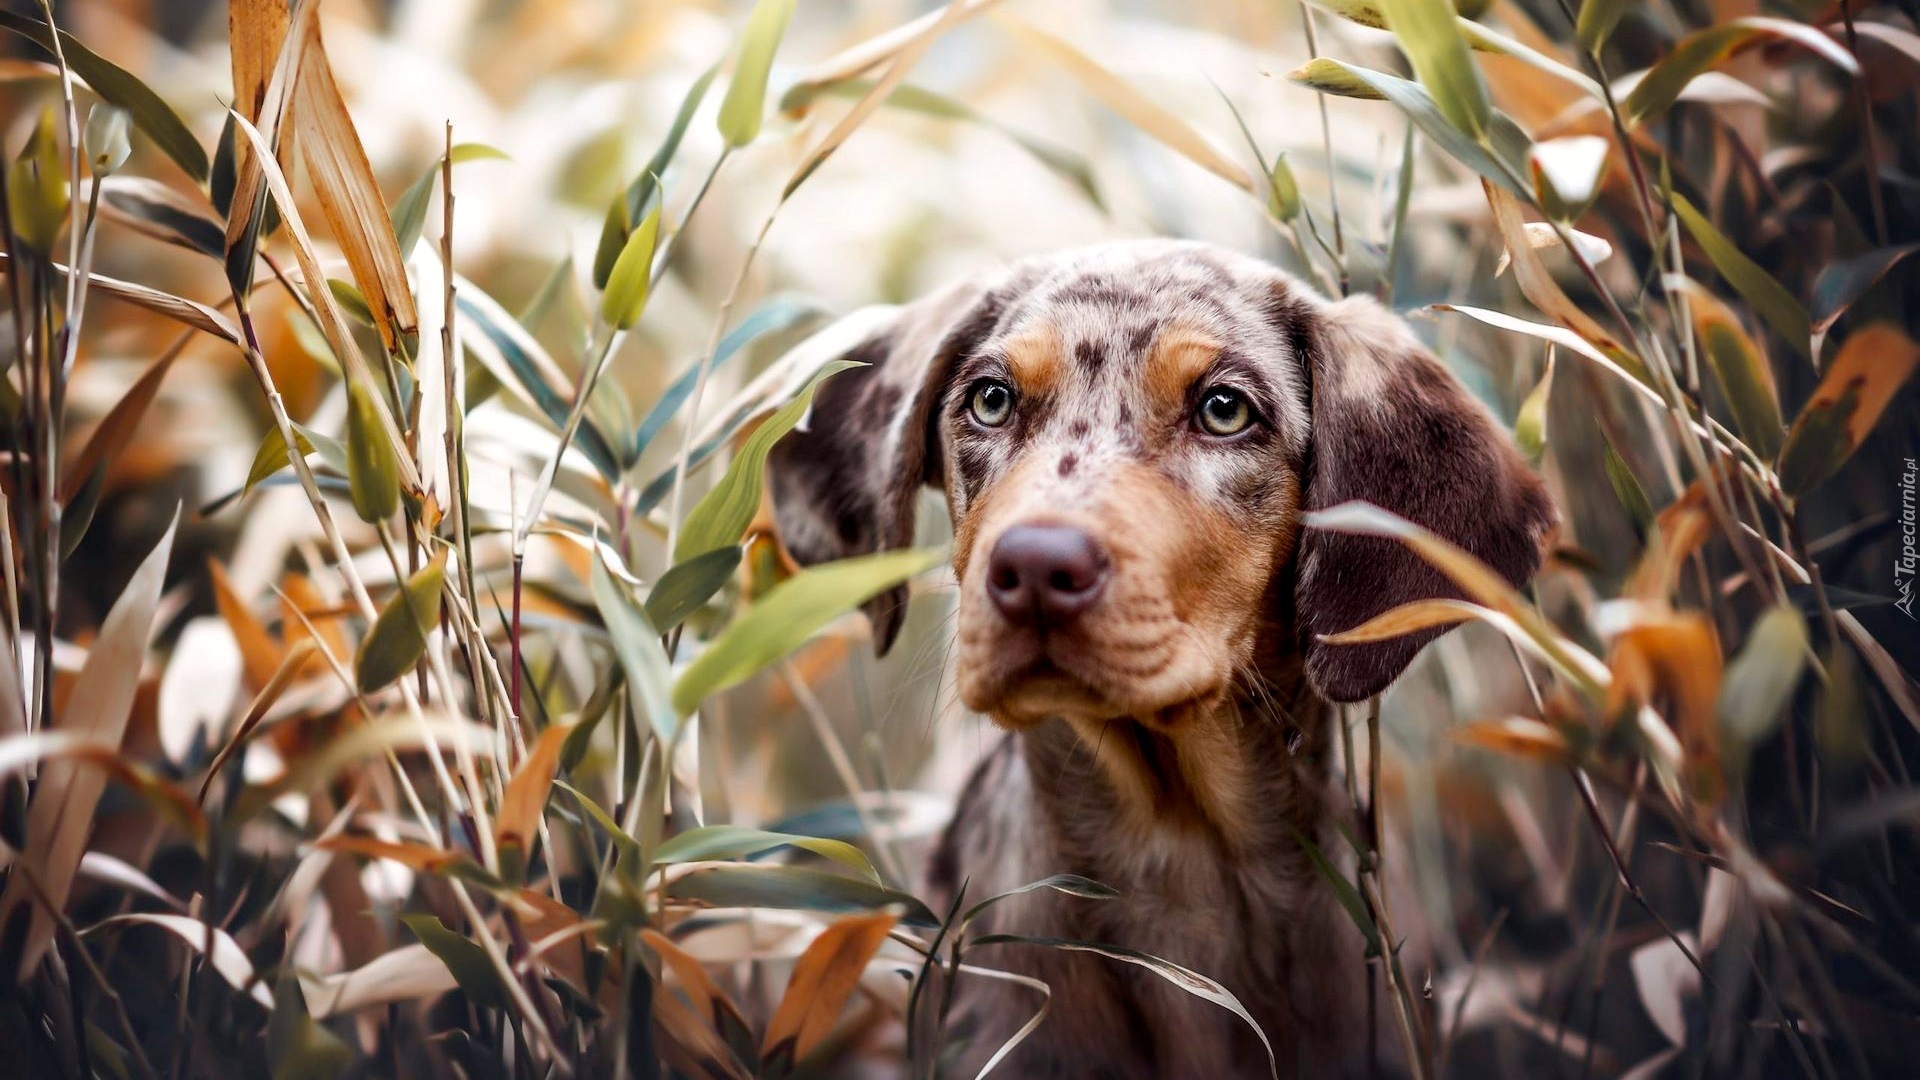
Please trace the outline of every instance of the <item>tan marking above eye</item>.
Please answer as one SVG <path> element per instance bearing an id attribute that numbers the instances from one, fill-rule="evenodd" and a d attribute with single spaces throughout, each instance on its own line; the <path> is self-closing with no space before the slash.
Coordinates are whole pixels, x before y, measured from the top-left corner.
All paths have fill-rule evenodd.
<path id="1" fill-rule="evenodd" d="M 1052 324 L 1042 324 L 1022 331 L 1009 338 L 1003 345 L 1003 353 L 1015 386 L 1021 394 L 1044 395 L 1060 386 L 1065 377 L 1068 360 L 1060 333 Z"/>
<path id="2" fill-rule="evenodd" d="M 1155 413 L 1184 412 L 1190 387 L 1213 363 L 1223 346 L 1214 336 L 1184 327 L 1174 326 L 1162 330 L 1144 362 L 1142 384 Z"/>

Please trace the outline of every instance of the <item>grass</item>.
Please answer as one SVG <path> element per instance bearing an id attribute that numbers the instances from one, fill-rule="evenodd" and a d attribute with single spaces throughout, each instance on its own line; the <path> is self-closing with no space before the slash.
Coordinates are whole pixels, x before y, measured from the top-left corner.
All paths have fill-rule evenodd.
<path id="1" fill-rule="evenodd" d="M 1459 622 L 1385 697 L 1344 716 L 1340 782 L 1357 824 L 1345 851 L 1310 851 L 1371 945 L 1365 965 L 1413 1076 L 1897 1075 L 1915 1038 L 1915 623 L 1902 600 L 1916 447 L 1913 245 L 1920 36 L 1897 4 L 1758 18 L 1712 5 L 1360 3 L 1180 6 L 1120 19 L 978 3 L 844 28 L 788 0 L 617 13 L 574 2 L 486 5 L 457 27 L 396 13 L 242 0 L 171 40 L 102 4 L 15 6 L 0 21 L 19 48 L 6 79 L 4 610 L 0 672 L 0 1030 L 28 1076 L 801 1076 L 868 1067 L 939 1076 L 953 982 L 995 976 L 993 944 L 1095 950 L 1241 1012 L 1208 973 L 1104 944 L 982 937 L 969 927 L 986 895 L 935 912 L 914 894 L 917 865 L 983 732 L 949 700 L 937 547 L 794 571 L 759 516 L 764 455 L 832 369 L 786 348 L 835 310 L 911 295 L 1010 253 L 1157 230 L 1252 248 L 1334 292 L 1374 292 L 1408 313 L 1539 461 L 1568 522 L 1545 572 L 1523 596 L 1438 539 L 1367 506 L 1311 523 L 1408 542 L 1471 599 L 1389 612 L 1351 637 Z M 876 664 L 854 608 L 909 578 L 918 593 L 902 647 Z M 1064 868 L 1034 886 L 1093 904 L 1111 891 Z M 1062 988 L 1023 981 L 1039 1022 Z"/>

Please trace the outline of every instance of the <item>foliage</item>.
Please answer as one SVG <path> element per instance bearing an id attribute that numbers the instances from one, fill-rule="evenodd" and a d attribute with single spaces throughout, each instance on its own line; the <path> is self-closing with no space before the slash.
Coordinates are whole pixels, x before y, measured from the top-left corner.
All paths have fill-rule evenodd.
<path id="1" fill-rule="evenodd" d="M 1324 287 L 1431 312 L 1437 347 L 1506 416 L 1553 486 L 1567 523 L 1541 580 L 1521 593 L 1442 539 L 1365 504 L 1334 508 L 1304 523 L 1406 542 L 1469 597 L 1390 610 L 1344 641 L 1471 623 L 1341 729 L 1350 850 L 1304 848 L 1359 928 L 1412 1074 L 1871 1075 L 1904 1068 L 1919 997 L 1912 752 L 1920 744 L 1911 589 L 1919 214 L 1920 34 L 1897 4 L 1753 15 L 1750 6 L 1330 1 L 1176 12 L 1223 85 L 1170 91 L 1167 70 L 1193 67 L 1157 20 L 1060 21 L 957 2 L 910 24 L 846 37 L 788 0 L 647 12 L 623 34 L 587 32 L 540 3 L 485 5 L 440 62 L 487 71 L 502 104 L 541 117 L 497 150 L 436 117 L 426 144 L 374 136 L 395 93 L 359 59 L 431 5 L 397 5 L 390 27 L 279 0 L 240 0 L 179 42 L 199 72 L 162 94 L 112 57 L 155 57 L 153 31 L 75 4 L 0 17 L 21 50 L 7 72 L 5 514 L 0 731 L 0 1036 L 27 1075 L 795 1076 L 844 1066 L 879 1020 L 903 1021 L 909 1074 L 938 1075 L 955 979 L 1009 978 L 1043 1019 L 1058 987 L 993 970 L 1005 947 L 1074 949 L 1135 966 L 1253 1024 L 1232 989 L 1168 959 L 1101 943 L 974 933 L 986 896 L 930 910 L 911 872 L 945 802 L 893 784 L 926 764 L 924 665 L 867 662 L 852 609 L 941 561 L 929 547 L 795 571 L 767 531 L 763 462 L 841 365 L 802 349 L 768 362 L 824 305 L 773 288 L 830 283 L 774 227 L 860 229 L 831 205 L 933 145 L 1002 162 L 1013 196 L 970 209 L 944 176 L 887 244 L 862 249 L 860 299 L 907 294 L 952 270 L 928 253 L 986 213 L 995 232 L 1059 243 L 1037 220 L 1085 221 L 1083 238 L 1149 229 L 1233 236 Z M 937 39 L 1006 66 L 973 86 L 906 83 Z M 539 87 L 591 76 L 607 142 L 548 146 L 577 120 Z M 1095 904 L 1113 892 L 1066 869 L 1022 889 Z M 1034 107 L 1065 85 L 1106 111 L 1083 127 Z M 705 51 L 687 72 L 642 40 L 668 29 Z M 229 56 L 232 105 L 182 114 Z M 631 83 L 648 89 L 644 125 L 605 105 Z M 1390 867 L 1419 884 L 1419 912 L 1391 909 Z M 917 618 L 902 652 L 939 653 L 942 628 Z M 558 221 L 581 235 L 566 257 L 534 246 Z M 1431 956 L 1403 947 L 1411 923 L 1430 925 Z"/>

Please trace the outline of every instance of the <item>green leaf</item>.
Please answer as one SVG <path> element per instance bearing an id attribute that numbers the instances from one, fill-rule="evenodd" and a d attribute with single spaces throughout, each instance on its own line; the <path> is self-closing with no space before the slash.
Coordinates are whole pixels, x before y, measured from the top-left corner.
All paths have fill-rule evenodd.
<path id="1" fill-rule="evenodd" d="M 249 493 L 257 485 L 291 464 L 282 435 L 277 428 L 268 431 L 257 451 L 242 493 Z M 302 456 L 318 453 L 326 464 L 345 476 L 349 467 L 345 444 L 298 424 L 294 425 L 296 447 Z"/>
<path id="2" fill-rule="evenodd" d="M 446 556 L 444 552 L 410 578 L 380 611 L 373 626 L 359 648 L 355 663 L 357 688 L 364 694 L 371 694 L 387 686 L 410 671 L 425 652 L 428 633 L 438 619 Z"/>
<path id="3" fill-rule="evenodd" d="M 766 460 L 775 443 L 797 425 L 806 413 L 820 384 L 827 378 L 847 368 L 865 366 L 859 362 L 842 359 L 826 364 L 790 402 L 765 419 L 751 434 L 730 463 L 725 475 L 688 514 L 673 555 L 677 564 L 718 548 L 738 544 L 761 502 Z"/>
<path id="4" fill-rule="evenodd" d="M 755 340 L 766 334 L 782 331 L 818 316 L 824 311 L 817 303 L 792 295 L 784 294 L 769 298 L 723 338 L 708 366 L 709 375 Z M 657 400 L 654 406 L 636 429 L 627 461 L 637 461 L 660 431 L 670 422 L 690 396 L 700 374 L 700 365 L 696 363 L 680 376 Z M 697 456 L 688 466 L 698 464 Z M 670 471 L 665 475 L 671 483 Z"/>
<path id="5" fill-rule="evenodd" d="M 654 853 L 651 862 L 655 865 L 721 860 L 739 859 L 783 846 L 799 847 L 843 864 L 861 873 L 878 884 L 879 876 L 861 849 L 842 841 L 766 831 L 732 825 L 711 825 L 686 830 L 665 841 Z"/>
<path id="6" fill-rule="evenodd" d="M 975 947 L 993 944 L 1026 944 L 1073 952 L 1087 952 L 1141 967 L 1189 994 L 1233 1012 L 1256 1033 L 1268 1055 L 1271 1075 L 1277 1080 L 1279 1073 L 1272 1045 L 1263 1029 L 1238 998 L 1218 982 L 1162 958 L 1128 948 L 1053 937 L 1035 937 L 1007 934 L 993 934 L 980 936 L 971 943 Z"/>
<path id="7" fill-rule="evenodd" d="M 355 512 L 364 521 L 374 525 L 389 520 L 397 510 L 399 498 L 398 460 L 397 453 L 382 424 L 370 388 L 361 380 L 349 380 L 348 389 L 347 446 L 349 487 Z"/>
<path id="8" fill-rule="evenodd" d="M 1333 892 L 1345 912 L 1376 954 L 1381 954 L 1381 940 L 1378 928 L 1357 888 L 1326 856 L 1309 836 L 1289 826 L 1298 842 L 1313 864 L 1316 871 Z"/>
<path id="9" fill-rule="evenodd" d="M 736 68 L 718 116 L 718 130 L 730 147 L 740 147 L 752 143 L 761 129 L 770 68 L 795 6 L 794 0 L 758 0 L 745 28 Z"/>
<path id="10" fill-rule="evenodd" d="M 1598 56 L 1621 17 L 1630 7 L 1626 0 L 1582 0 L 1576 21 L 1576 35 L 1582 46 L 1591 54 Z"/>
<path id="11" fill-rule="evenodd" d="M 70 186 L 55 132 L 55 109 L 48 105 L 41 112 L 19 154 L 7 170 L 7 205 L 15 240 L 43 256 L 50 253 L 67 222 L 70 199 Z"/>
<path id="12" fill-rule="evenodd" d="M 1622 104 L 1628 125 L 1637 125 L 1669 108 L 1696 76 L 1714 67 L 1741 50 L 1771 37 L 1794 41 L 1851 74 L 1858 75 L 1859 67 L 1851 54 L 1817 28 L 1790 20 L 1756 16 L 1739 18 L 1695 32 L 1680 40 L 1636 82 Z"/>
<path id="13" fill-rule="evenodd" d="M 659 639 L 659 631 L 650 623 L 642 607 L 634 599 L 627 585 L 608 567 L 609 550 L 597 543 L 590 577 L 592 593 L 619 660 L 636 709 L 645 715 L 655 732 L 665 741 L 672 742 L 680 714 L 673 707 L 670 664 Z"/>
<path id="14" fill-rule="evenodd" d="M 59 44 L 70 68 L 102 99 L 130 112 L 136 125 L 197 182 L 205 182 L 209 175 L 208 155 L 178 115 L 157 95 L 134 75 L 102 58 L 65 31 L 59 31 Z M 0 27 L 11 31 L 52 52 L 53 36 L 43 21 L 0 10 Z"/>
<path id="15" fill-rule="evenodd" d="M 1715 268 L 1771 327 L 1804 358 L 1811 361 L 1810 324 L 1806 311 L 1788 290 L 1723 235 L 1681 194 L 1675 192 L 1671 195 L 1673 208 L 1689 234 L 1704 251 Z"/>
<path id="16" fill-rule="evenodd" d="M 1509 116 L 1496 110 L 1490 114 L 1484 143 L 1466 134 L 1445 115 L 1426 88 L 1414 82 L 1333 59 L 1319 58 L 1288 74 L 1289 79 L 1320 92 L 1344 96 L 1388 100 L 1402 110 L 1427 137 L 1462 164 L 1521 198 L 1530 198 L 1532 193 L 1522 190 L 1513 178 L 1527 176 L 1531 139 Z"/>
<path id="17" fill-rule="evenodd" d="M 1554 353 L 1549 349 L 1547 365 L 1539 382 L 1522 403 L 1517 413 L 1514 425 L 1514 434 L 1516 442 L 1529 461 L 1537 465 L 1543 456 L 1547 443 L 1547 410 L 1554 370 Z"/>
<path id="18" fill-rule="evenodd" d="M 1475 142 L 1483 142 L 1491 123 L 1492 112 L 1485 86 L 1456 25 L 1456 15 L 1449 0 L 1379 0 L 1389 26 L 1411 62 L 1421 84 L 1426 87 L 1441 112 L 1452 125 Z"/>
<path id="19" fill-rule="evenodd" d="M 1117 898 L 1122 895 L 1119 891 L 1094 880 L 1076 874 L 1056 874 L 1026 884 L 985 899 L 974 905 L 966 911 L 961 920 L 962 925 L 972 922 L 982 912 L 1004 900 L 1043 889 L 1056 891 L 1080 898 L 1101 900 Z"/>
<path id="20" fill-rule="evenodd" d="M 868 912 L 897 906 L 904 909 L 902 924 L 929 929 L 938 925 L 938 919 L 924 903 L 907 893 L 889 889 L 865 880 L 807 868 L 784 866 L 732 866 L 690 871 L 666 885 L 666 899 L 684 902 L 696 902 L 717 907 L 748 907 L 833 913 Z"/>
<path id="21" fill-rule="evenodd" d="M 501 985 L 498 972 L 482 946 L 448 928 L 433 914 L 404 914 L 399 917 L 425 947 L 445 964 L 459 986 L 476 1007 L 496 1009 L 507 1007 L 508 999 Z"/>
<path id="22" fill-rule="evenodd" d="M 715 549 L 672 567 L 655 584 L 646 600 L 645 609 L 649 622 L 663 633 L 670 631 L 715 595 L 733 576 L 742 559 L 741 546 L 734 545 Z"/>
<path id="23" fill-rule="evenodd" d="M 736 620 L 691 663 L 673 685 L 673 703 L 680 716 L 690 713 L 709 695 L 739 683 L 801 645 L 818 630 L 863 602 L 942 562 L 945 553 L 937 550 L 909 549 L 847 559 L 812 567 L 777 585 Z"/>
<path id="24" fill-rule="evenodd" d="M 311 1019 L 297 973 L 289 966 L 281 969 L 274 988 L 274 1008 L 269 1020 L 266 1039 L 268 1060 L 272 1067 L 272 1080 L 330 1080 L 343 1074 L 353 1061 L 354 1053 L 329 1030 Z"/>
<path id="25" fill-rule="evenodd" d="M 1866 292 L 1897 264 L 1920 249 L 1920 243 L 1876 249 L 1836 261 L 1823 269 L 1814 282 L 1810 308 L 1811 330 L 1823 334 Z"/>
<path id="26" fill-rule="evenodd" d="M 1790 606 L 1771 607 L 1757 621 L 1744 646 L 1727 667 L 1718 708 L 1719 724 L 1729 743 L 1742 749 L 1733 760 L 1744 761 L 1746 752 L 1770 735 L 1777 727 L 1809 657 L 1810 642 L 1804 617 Z"/>
<path id="27" fill-rule="evenodd" d="M 661 206 L 657 201 L 637 228 L 630 234 L 610 273 L 602 299 L 601 316 L 604 321 L 619 330 L 629 330 L 639 321 L 649 295 L 653 261 L 660 224 Z"/>
<path id="28" fill-rule="evenodd" d="M 1626 462 L 1609 443 L 1605 449 L 1604 466 L 1609 482 L 1622 506 L 1626 509 L 1638 532 L 1644 536 L 1655 519 L 1649 498 Z"/>
<path id="29" fill-rule="evenodd" d="M 637 861 L 642 854 L 639 842 L 622 828 L 603 807 L 582 792 L 561 780 L 555 779 L 553 785 L 571 794 L 587 814 L 608 834 L 609 838 L 622 853 Z"/>
<path id="30" fill-rule="evenodd" d="M 686 131 L 720 68 L 716 63 L 704 72 L 692 85 L 683 99 L 667 134 L 646 166 L 622 195 L 616 197 L 610 205 L 598 244 L 592 269 L 594 287 L 605 289 L 615 261 L 624 249 L 634 221 L 640 218 L 652 201 L 660 177 L 664 176 L 676 154 Z"/>
<path id="31" fill-rule="evenodd" d="M 1276 219 L 1284 223 L 1293 221 L 1302 211 L 1302 202 L 1297 182 L 1286 160 L 1285 153 L 1276 156 L 1269 174 L 1268 211 Z"/>
<path id="32" fill-rule="evenodd" d="M 484 144 L 467 143 L 453 146 L 449 154 L 441 154 L 402 195 L 392 206 L 390 215 L 400 250 L 404 256 L 411 253 L 423 229 L 434 185 L 449 157 L 454 165 L 477 160 L 511 160 L 505 152 Z"/>

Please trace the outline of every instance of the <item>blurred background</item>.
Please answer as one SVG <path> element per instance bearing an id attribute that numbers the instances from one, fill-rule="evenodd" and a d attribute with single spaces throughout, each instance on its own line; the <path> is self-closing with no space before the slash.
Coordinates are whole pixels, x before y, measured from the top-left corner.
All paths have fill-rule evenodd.
<path id="1" fill-rule="evenodd" d="M 693 427 L 704 440 L 787 348 L 861 306 L 908 301 L 983 266 L 1111 238 L 1200 238 L 1273 260 L 1329 291 L 1371 292 L 1390 301 L 1504 423 L 1526 422 L 1567 525 L 1536 599 L 1570 639 L 1608 656 L 1598 611 L 1658 547 L 1653 515 L 1683 501 L 1694 472 L 1654 410 L 1567 348 L 1428 306 L 1451 303 L 1551 323 L 1517 281 L 1480 178 L 1386 102 L 1320 93 L 1286 76 L 1316 54 L 1404 72 L 1390 33 L 1289 1 L 1009 0 L 939 36 L 896 93 L 783 202 L 794 172 L 865 90 L 844 83 L 845 52 L 941 7 L 907 0 L 801 0 L 773 65 L 765 132 L 728 151 L 708 94 L 660 182 L 668 218 L 700 205 L 668 250 L 642 322 L 617 345 L 589 414 L 608 431 L 630 431 L 726 329 L 753 322 L 755 339 L 715 373 Z M 1440 1037 L 1444 1076 L 1903 1076 L 1920 1044 L 1916 1005 L 1914 726 L 1895 698 L 1920 661 L 1920 630 L 1892 604 L 1903 469 L 1920 448 L 1920 401 L 1897 378 L 1882 419 L 1830 481 L 1797 503 L 1791 545 L 1811 549 L 1832 599 L 1882 650 L 1878 668 L 1819 633 L 1821 605 L 1804 589 L 1781 601 L 1806 615 L 1821 664 L 1744 737 L 1723 819 L 1807 920 L 1775 922 L 1684 817 L 1638 809 L 1652 782 L 1630 753 L 1601 782 L 1592 812 L 1559 748 L 1461 727 L 1543 712 L 1501 632 L 1472 624 L 1434 644 L 1384 699 L 1380 795 L 1431 964 L 1406 974 Z M 330 0 L 319 6 L 327 54 L 382 192 L 392 205 L 435 164 L 449 138 L 503 152 L 455 166 L 454 269 L 525 327 L 570 384 L 581 376 L 599 304 L 592 273 L 609 204 L 645 170 L 694 82 L 733 53 L 751 4 L 609 0 Z M 1803 303 L 1835 262 L 1920 243 L 1920 55 L 1911 6 L 1670 1 L 1626 6 L 1604 52 L 1614 79 L 1652 66 L 1692 33 L 1754 15 L 1796 21 L 1836 42 L 1843 17 L 1886 27 L 1852 39 L 1858 79 L 1788 40 L 1740 44 L 1631 135 L 1656 183 L 1682 192 Z M 67 558 L 59 633 L 84 644 L 181 504 L 158 636 L 127 740 L 161 775 L 196 783 L 226 727 L 264 682 L 225 602 L 235 596 L 274 623 L 289 570 L 318 577 L 332 554 L 302 491 L 284 475 L 239 498 L 274 419 L 240 351 L 206 335 L 189 337 L 134 434 L 102 475 L 91 525 Z M 956 704 L 946 669 L 953 595 L 936 572 L 919 578 L 904 637 L 876 661 L 859 617 L 839 619 L 775 670 L 712 699 L 701 717 L 695 802 L 706 820 L 810 833 L 845 818 L 852 786 L 882 811 L 903 888 L 994 730 Z M 211 148 L 233 99 L 226 5 L 195 0 L 69 0 L 52 6 L 63 29 L 149 84 Z M 94 271 L 214 305 L 229 294 L 221 263 L 168 238 L 161 206 L 212 217 L 203 191 L 149 141 L 136 138 L 124 190 L 103 208 Z M 504 536 L 553 445 L 552 427 L 471 356 L 466 369 L 475 570 L 500 603 L 512 569 Z M 526 550 L 528 671 L 559 712 L 587 710 L 610 657 L 567 629 L 590 607 L 588 547 L 563 535 L 534 535 Z M 1577 227 L 1598 244 L 1589 278 L 1552 242 L 1537 255 L 1564 291 L 1593 313 L 1603 286 L 1651 333 L 1674 332 L 1654 306 L 1669 237 L 1648 245 L 1630 170 L 1616 145 Z M 181 333 L 162 315 L 96 299 L 68 391 L 68 433 L 76 448 Z M 348 403 L 327 345 L 286 290 L 263 289 L 253 310 L 262 355 L 294 421 L 338 432 Z M 1494 104 L 1535 137 L 1617 136 L 1606 111 L 1523 57 L 1476 53 Z M 1672 255 L 1734 305 L 1788 420 L 1822 380 L 1691 236 L 1673 232 Z M 109 792 L 99 843 L 180 898 L 201 890 L 206 865 L 178 835 L 110 823 L 139 804 Z M 1732 658 L 1763 609 L 1723 550 L 1691 561 L 1675 602 L 1709 609 L 1721 656 Z M 1842 305 L 1814 353 L 1876 317 L 1912 333 L 1918 276 L 1895 254 Z M 1576 68 L 1575 4 L 1504 0 L 1462 12 Z M 0 82 L 10 156 L 61 89 L 48 55 L 11 39 Z M 312 819 L 242 839 L 268 894 Z M 597 512 L 591 468 L 574 454 L 555 492 L 555 515 L 583 521 Z M 684 429 L 673 420 L 629 470 L 642 482 L 671 472 Z M 413 880 L 371 861 L 361 871 L 375 906 L 404 907 Z M 263 971 L 283 934 L 239 919 L 235 932 Z M 248 780 L 269 779 L 298 748 L 257 745 L 244 764 Z M 79 901 L 95 916 L 148 904 L 99 885 Z M 325 934 L 300 957 L 322 972 L 353 966 Z M 945 508 L 927 492 L 919 543 L 946 543 Z M 370 533 L 354 535 L 368 578 L 393 578 Z M 1624 885 L 1591 814 L 1610 822 L 1634 881 Z M 641 577 L 664 549 L 643 535 L 628 546 Z M 749 544 L 747 593 L 778 560 Z M 770 990 L 743 965 L 729 976 L 743 1000 Z M 421 236 L 438 251 L 443 227 L 434 197 Z M 1768 505 L 1760 531 L 1787 545 L 1787 527 Z M 1282 157 L 1296 205 L 1268 179 Z M 1729 396 L 1709 386 L 1700 400 L 1725 417 Z M 323 241 L 329 274 L 349 276 Z M 1678 943 L 1709 956 L 1698 972 Z M 384 1076 L 376 1053 L 354 1068 Z"/>

